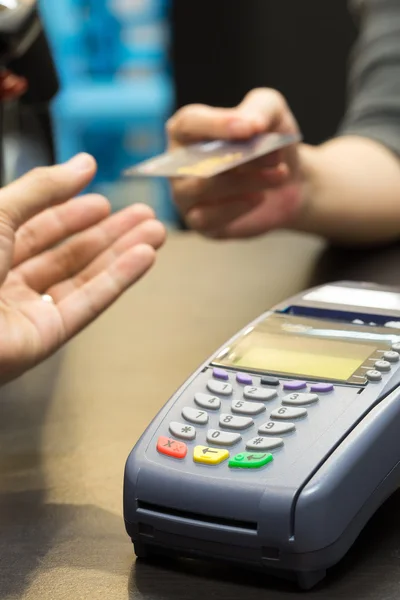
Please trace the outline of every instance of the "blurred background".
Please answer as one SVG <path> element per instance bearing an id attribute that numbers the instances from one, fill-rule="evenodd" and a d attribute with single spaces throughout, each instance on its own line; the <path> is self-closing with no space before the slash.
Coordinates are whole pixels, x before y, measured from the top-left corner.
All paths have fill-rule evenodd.
<path id="1" fill-rule="evenodd" d="M 11 112 L 6 119 L 8 126 L 8 161 L 18 162 L 16 146 L 24 147 L 24 158 L 19 164 L 20 171 L 42 163 L 66 160 L 79 151 L 91 152 L 96 158 L 100 169 L 91 189 L 106 194 L 116 210 L 134 201 L 146 202 L 154 208 L 159 218 L 171 227 L 180 227 L 179 220 L 172 206 L 167 182 L 125 179 L 120 175 L 124 169 L 163 151 L 165 147 L 164 125 L 169 116 L 179 107 L 191 102 L 233 107 L 252 88 L 260 86 L 274 87 L 286 95 L 308 143 L 318 143 L 334 134 L 343 114 L 346 101 L 346 74 L 352 47 L 357 37 L 357 22 L 348 9 L 348 0 L 188 0 L 39 0 L 39 7 L 62 86 L 48 109 L 19 107 L 18 115 Z"/>

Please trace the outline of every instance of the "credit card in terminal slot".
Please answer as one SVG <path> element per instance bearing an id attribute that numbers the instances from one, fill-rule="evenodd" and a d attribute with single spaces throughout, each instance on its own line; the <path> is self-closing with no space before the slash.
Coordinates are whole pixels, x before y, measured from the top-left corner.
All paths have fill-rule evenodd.
<path id="1" fill-rule="evenodd" d="M 166 177 L 191 177 L 208 178 L 222 173 L 276 151 L 297 143 L 301 141 L 301 134 L 286 135 L 274 133 L 264 133 L 245 141 L 229 141 L 217 140 L 193 144 L 171 152 L 166 152 L 136 165 L 123 173 L 127 176 Z"/>

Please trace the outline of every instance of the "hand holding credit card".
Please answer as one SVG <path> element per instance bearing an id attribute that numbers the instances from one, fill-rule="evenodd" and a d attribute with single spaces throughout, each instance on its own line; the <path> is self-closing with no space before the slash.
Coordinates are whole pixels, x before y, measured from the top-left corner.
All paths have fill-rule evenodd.
<path id="1" fill-rule="evenodd" d="M 170 152 L 166 152 L 143 162 L 125 171 L 124 175 L 129 176 L 181 178 L 188 177 L 209 178 L 227 171 L 271 153 L 300 142 L 302 137 L 298 134 L 287 135 L 275 133 L 263 133 L 245 141 L 230 141 L 216 140 L 193 144 Z"/>

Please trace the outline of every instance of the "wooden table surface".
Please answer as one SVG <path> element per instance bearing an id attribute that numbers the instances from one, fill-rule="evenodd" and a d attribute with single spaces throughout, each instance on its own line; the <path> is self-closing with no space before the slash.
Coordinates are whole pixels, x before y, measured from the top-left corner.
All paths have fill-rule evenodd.
<path id="1" fill-rule="evenodd" d="M 248 242 L 215 243 L 187 233 L 173 234 L 159 256 L 156 268 L 92 326 L 74 340 L 54 358 L 0 391 L 0 600 L 98 600 L 198 600 L 206 598 L 221 600 L 254 600 L 291 598 L 301 594 L 290 584 L 225 567 L 191 561 L 147 563 L 135 560 L 123 523 L 122 514 L 123 469 L 130 450 L 151 419 L 184 379 L 214 350 L 241 327 L 280 300 L 316 282 L 345 277 L 387 281 L 400 280 L 399 249 L 387 249 L 380 252 L 326 252 L 320 240 L 284 233 Z M 324 585 L 310 594 L 315 598 L 389 599 L 400 597 L 400 522 L 399 497 L 394 496 L 373 519 L 347 558 L 329 576 Z"/>

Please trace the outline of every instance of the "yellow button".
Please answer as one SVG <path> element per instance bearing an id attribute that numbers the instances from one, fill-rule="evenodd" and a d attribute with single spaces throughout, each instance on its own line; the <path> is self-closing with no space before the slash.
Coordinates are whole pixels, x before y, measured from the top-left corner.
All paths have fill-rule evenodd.
<path id="1" fill-rule="evenodd" d="M 219 464 L 229 458 L 229 454 L 228 450 L 224 449 L 220 449 L 203 446 L 198 446 L 194 447 L 193 457 L 194 461 L 198 463 L 206 464 L 211 465 L 215 465 Z"/>

